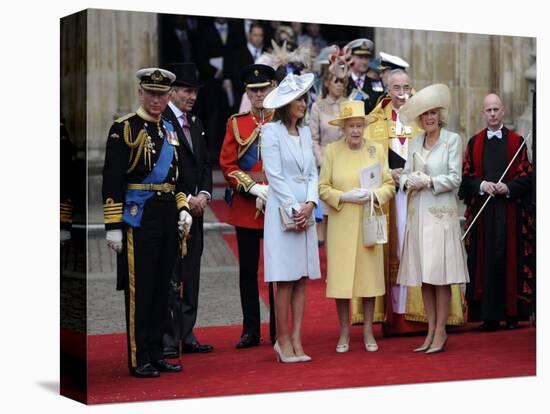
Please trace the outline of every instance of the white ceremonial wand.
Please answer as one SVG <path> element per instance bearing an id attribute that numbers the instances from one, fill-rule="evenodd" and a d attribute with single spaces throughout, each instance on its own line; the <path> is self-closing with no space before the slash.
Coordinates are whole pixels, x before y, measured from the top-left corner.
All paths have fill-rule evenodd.
<path id="1" fill-rule="evenodd" d="M 481 214 L 488 203 L 494 196 L 489 194 L 488 198 L 486 200 L 468 227 L 463 235 L 461 240 L 464 241 L 464 240 L 478 218 Z M 530 137 L 531 133 L 529 133 L 526 139 L 524 139 L 522 143 L 518 149 L 497 183 L 497 184 L 501 182 L 504 177 L 519 154 L 521 150 L 527 141 Z"/>

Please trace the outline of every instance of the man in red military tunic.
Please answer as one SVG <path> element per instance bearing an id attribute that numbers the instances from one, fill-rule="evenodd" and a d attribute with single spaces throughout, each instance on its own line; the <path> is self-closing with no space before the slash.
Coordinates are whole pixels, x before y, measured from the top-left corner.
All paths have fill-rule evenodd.
<path id="1" fill-rule="evenodd" d="M 233 115 L 229 118 L 220 156 L 220 166 L 226 179 L 230 185 L 226 199 L 230 205 L 230 209 L 228 222 L 235 226 L 238 246 L 240 295 L 243 314 L 243 330 L 237 348 L 247 348 L 260 344 L 260 309 L 258 283 L 258 266 L 260 251 L 260 240 L 263 235 L 263 226 L 264 222 L 263 209 L 267 196 L 268 185 L 263 169 L 260 155 L 261 137 L 261 126 L 272 119 L 273 112 L 263 109 L 263 100 L 271 90 L 275 72 L 270 66 L 257 64 L 245 67 L 242 72 L 242 79 L 246 89 L 246 93 L 251 103 L 251 111 Z"/>
<path id="2" fill-rule="evenodd" d="M 532 292 L 534 284 L 534 236 L 531 197 L 533 171 L 524 146 L 501 181 L 499 181 L 524 139 L 514 131 L 503 126 L 504 107 L 499 96 L 495 94 L 488 94 L 483 103 L 483 113 L 487 126 L 469 140 L 463 162 L 463 178 L 459 194 L 464 200 L 467 207 L 465 229 L 469 226 L 489 195 L 493 197 L 482 212 L 465 239 L 470 277 L 466 293 L 468 304 L 468 321 L 482 321 L 481 330 L 491 331 L 498 329 L 501 321 L 505 321 L 508 329 L 518 328 L 518 321 L 528 319 L 532 311 Z"/>

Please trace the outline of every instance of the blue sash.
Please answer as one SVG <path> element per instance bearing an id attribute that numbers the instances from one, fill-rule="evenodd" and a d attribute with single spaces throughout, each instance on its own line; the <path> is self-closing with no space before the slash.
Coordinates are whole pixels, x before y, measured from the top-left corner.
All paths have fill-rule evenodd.
<path id="1" fill-rule="evenodd" d="M 126 193 L 123 217 L 123 221 L 132 227 L 140 227 L 142 217 L 145 203 L 148 199 L 154 195 L 154 191 L 138 190 L 127 190 Z M 163 139 L 163 145 L 155 166 L 143 181 L 142 184 L 158 184 L 163 183 L 168 173 L 174 154 L 174 146 L 170 144 L 166 138 Z M 163 125 L 167 133 L 174 131 L 172 125 L 163 120 Z"/>
<path id="2" fill-rule="evenodd" d="M 244 155 L 240 158 L 238 164 L 241 170 L 246 171 L 250 171 L 254 165 L 258 162 L 258 145 L 256 140 L 247 150 Z"/>

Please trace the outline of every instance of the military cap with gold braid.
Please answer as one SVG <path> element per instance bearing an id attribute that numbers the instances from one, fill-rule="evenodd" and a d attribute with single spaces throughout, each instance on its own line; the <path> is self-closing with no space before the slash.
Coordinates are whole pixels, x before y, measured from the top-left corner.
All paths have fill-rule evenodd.
<path id="1" fill-rule="evenodd" d="M 365 56 L 372 56 L 372 52 L 374 48 L 374 44 L 371 40 L 364 38 L 359 38 L 361 39 L 356 39 L 348 43 L 344 48 L 350 48 L 352 55 Z"/>
<path id="2" fill-rule="evenodd" d="M 246 66 L 241 73 L 241 78 L 246 88 L 260 88 L 265 87 L 271 85 L 273 80 L 275 76 L 275 72 L 273 68 L 267 65 L 259 64 L 254 64 Z"/>
<path id="3" fill-rule="evenodd" d="M 171 88 L 172 84 L 176 78 L 175 74 L 167 70 L 153 67 L 154 68 L 149 68 L 141 69 L 136 72 L 136 76 L 140 81 L 140 85 L 142 89 L 152 92 L 168 92 Z"/>

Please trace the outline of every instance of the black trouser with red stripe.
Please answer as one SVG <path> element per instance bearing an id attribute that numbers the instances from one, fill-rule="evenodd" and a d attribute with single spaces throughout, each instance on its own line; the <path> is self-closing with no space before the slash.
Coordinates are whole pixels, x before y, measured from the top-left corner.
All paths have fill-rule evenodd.
<path id="1" fill-rule="evenodd" d="M 126 319 L 128 348 L 128 365 L 130 370 L 150 362 L 163 359 L 162 347 L 163 322 L 168 302 L 169 284 L 174 262 L 176 258 L 178 238 L 177 231 L 178 212 L 175 200 L 160 200 L 154 196 L 146 202 L 140 227 L 127 227 L 126 240 L 126 250 L 122 253 L 128 255 L 128 278 L 125 290 Z"/>
<path id="2" fill-rule="evenodd" d="M 243 329 L 242 334 L 249 334 L 260 339 L 260 307 L 258 281 L 258 269 L 260 253 L 260 241 L 263 236 L 263 229 L 252 229 L 240 227 L 235 227 L 238 247 L 239 267 L 239 281 L 240 293 L 243 316 Z"/>

